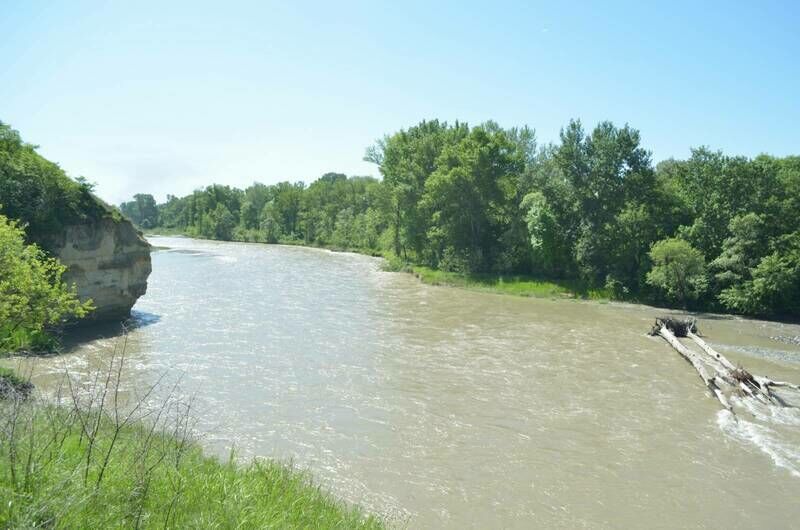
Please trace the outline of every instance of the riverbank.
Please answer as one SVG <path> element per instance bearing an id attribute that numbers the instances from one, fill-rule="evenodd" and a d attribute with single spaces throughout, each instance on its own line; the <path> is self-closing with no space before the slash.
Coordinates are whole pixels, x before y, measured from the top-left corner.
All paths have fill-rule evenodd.
<path id="1" fill-rule="evenodd" d="M 398 271 L 411 273 L 423 283 L 431 285 L 445 286 L 506 295 L 543 298 L 576 298 L 600 301 L 611 301 L 611 296 L 604 290 L 583 288 L 575 282 L 560 281 L 562 282 L 540 280 L 530 277 L 519 275 L 478 274 L 469 274 L 441 271 L 429 267 L 410 264 L 403 264 Z M 389 264 L 386 270 L 393 270 Z"/>
<path id="2" fill-rule="evenodd" d="M 335 252 L 349 252 L 374 257 L 384 258 L 384 270 L 391 272 L 402 272 L 412 274 L 423 283 L 431 285 L 452 287 L 476 291 L 525 297 L 586 299 L 606 302 L 615 299 L 607 289 L 589 289 L 575 281 L 561 280 L 545 280 L 525 275 L 483 274 L 450 272 L 408 262 L 389 252 L 383 252 L 372 249 L 349 248 L 327 245 L 309 245 L 302 241 L 288 240 L 273 244 L 323 249 Z M 144 231 L 145 236 L 180 236 L 203 240 L 203 238 L 172 229 Z M 232 240 L 231 242 L 266 244 L 272 243 Z"/>
<path id="3" fill-rule="evenodd" d="M 129 421 L 131 416 L 118 416 L 116 411 L 99 413 L 102 407 L 57 406 L 31 399 L 13 399 L 0 399 L 0 413 L 4 424 L 0 434 L 0 496 L 0 527 L 5 528 L 326 528 L 384 528 L 382 521 L 334 499 L 314 484 L 308 474 L 289 465 L 270 460 L 256 460 L 246 465 L 237 465 L 232 457 L 227 463 L 205 455 L 199 444 L 191 439 L 188 418 L 179 416 L 170 427 L 164 419 L 178 411 L 165 406 L 147 420 Z M 118 389 L 106 386 L 95 395 L 110 407 Z"/>

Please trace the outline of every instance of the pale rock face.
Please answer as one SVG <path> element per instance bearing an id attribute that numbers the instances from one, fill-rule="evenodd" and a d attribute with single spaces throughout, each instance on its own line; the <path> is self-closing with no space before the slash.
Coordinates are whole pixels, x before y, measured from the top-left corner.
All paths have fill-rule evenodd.
<path id="1" fill-rule="evenodd" d="M 55 241 L 50 250 L 68 269 L 64 276 L 67 283 L 75 283 L 81 300 L 92 298 L 95 308 L 85 320 L 95 321 L 123 319 L 130 315 L 130 310 L 140 296 L 146 292 L 148 277 L 151 271 L 150 246 L 128 220 L 115 220 L 108 217 L 82 224 L 67 226 L 60 241 Z"/>

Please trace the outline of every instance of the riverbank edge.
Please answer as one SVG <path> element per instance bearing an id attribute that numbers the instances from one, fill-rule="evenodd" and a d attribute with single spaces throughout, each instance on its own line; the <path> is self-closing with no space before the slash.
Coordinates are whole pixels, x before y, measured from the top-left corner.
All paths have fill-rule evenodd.
<path id="1" fill-rule="evenodd" d="M 156 524 L 165 528 L 246 526 L 299 528 L 320 527 L 380 529 L 388 527 L 384 520 L 336 498 L 316 484 L 308 472 L 274 459 L 255 459 L 244 465 L 235 463 L 233 452 L 227 463 L 205 453 L 199 442 L 170 432 L 154 431 L 146 422 L 138 421 L 119 427 L 110 419 L 98 420 L 88 435 L 81 428 L 75 409 L 25 398 L 0 399 L 0 410 L 5 408 L 16 427 L 3 433 L 2 440 L 11 449 L 0 454 L 0 527 L 132 527 L 135 513 L 136 526 Z M 157 447 L 161 454 L 142 457 L 142 448 L 153 449 Z"/>
<path id="2" fill-rule="evenodd" d="M 673 306 L 659 306 L 640 299 L 615 297 L 608 289 L 587 289 L 575 281 L 561 280 L 547 280 L 525 275 L 501 274 L 469 274 L 443 271 L 405 261 L 391 252 L 385 252 L 327 245 L 314 245 L 299 241 L 283 241 L 276 243 L 256 241 L 208 239 L 176 230 L 151 229 L 143 232 L 145 236 L 162 237 L 183 237 L 206 241 L 298 247 L 323 250 L 342 253 L 352 253 L 385 260 L 381 269 L 387 272 L 398 272 L 410 274 L 424 284 L 499 295 L 558 300 L 570 300 L 590 302 L 601 304 L 619 304 L 636 306 L 653 310 L 655 316 L 662 314 L 680 314 L 700 318 L 744 319 L 765 322 L 774 322 L 788 324 L 800 324 L 800 318 L 784 316 L 751 315 L 717 311 L 712 309 L 690 309 Z"/>
<path id="3" fill-rule="evenodd" d="M 482 274 L 456 273 L 444 271 L 406 261 L 392 253 L 373 250 L 326 245 L 307 244 L 303 241 L 288 240 L 275 243 L 270 243 L 259 241 L 208 239 L 177 230 L 144 230 L 145 237 L 184 237 L 201 240 L 243 243 L 250 244 L 291 246 L 327 250 L 332 252 L 353 253 L 373 257 L 383 258 L 383 270 L 389 272 L 399 272 L 411 274 L 424 284 L 457 288 L 468 290 L 523 297 L 561 299 L 580 299 L 606 303 L 616 300 L 606 289 L 587 289 L 575 281 L 557 280 L 547 280 L 524 275 L 486 273 Z"/>

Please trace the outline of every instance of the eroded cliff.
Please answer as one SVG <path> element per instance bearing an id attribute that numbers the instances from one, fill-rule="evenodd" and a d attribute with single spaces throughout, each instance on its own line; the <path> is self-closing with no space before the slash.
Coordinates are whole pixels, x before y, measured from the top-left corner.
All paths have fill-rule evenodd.
<path id="1" fill-rule="evenodd" d="M 68 267 L 65 280 L 76 285 L 81 300 L 92 298 L 96 309 L 85 318 L 92 321 L 122 319 L 128 316 L 133 305 L 146 291 L 148 277 L 151 271 L 150 246 L 128 220 L 114 216 L 105 216 L 98 219 L 86 220 L 79 224 L 65 226 L 61 234 L 50 239 L 47 246 L 49 251 Z"/>
<path id="2" fill-rule="evenodd" d="M 18 132 L 0 121 L 0 213 L 16 221 L 24 228 L 27 242 L 38 244 L 69 268 L 64 278 L 70 283 L 75 283 L 81 300 L 92 299 L 96 308 L 86 319 L 90 321 L 120 319 L 127 317 L 138 298 L 145 293 L 149 274 L 151 270 L 150 247 L 127 219 L 92 193 L 93 185 L 81 178 L 73 180 L 56 164 L 36 153 L 35 146 L 23 142 Z"/>

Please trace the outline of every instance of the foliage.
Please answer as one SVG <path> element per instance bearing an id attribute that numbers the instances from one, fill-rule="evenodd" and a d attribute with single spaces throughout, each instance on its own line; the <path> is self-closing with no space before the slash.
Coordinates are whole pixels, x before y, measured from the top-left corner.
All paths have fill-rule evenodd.
<path id="1" fill-rule="evenodd" d="M 180 199 L 170 195 L 165 203 L 157 206 L 157 224 L 150 228 L 182 231 L 187 234 L 211 239 L 279 243 L 297 243 L 378 253 L 381 247 L 381 239 L 387 227 L 383 213 L 387 199 L 380 182 L 370 177 L 348 177 L 342 174 L 328 173 L 307 187 L 302 183 L 283 182 L 269 186 L 257 182 L 244 190 L 214 184 Z"/>
<path id="2" fill-rule="evenodd" d="M 436 161 L 436 169 L 425 182 L 420 208 L 429 214 L 428 243 L 431 263 L 444 269 L 462 272 L 473 272 L 491 270 L 514 270 L 519 264 L 504 261 L 503 251 L 507 248 L 504 235 L 511 229 L 514 222 L 519 221 L 514 202 L 518 180 L 525 167 L 519 151 L 504 131 L 485 126 L 473 129 L 456 143 L 446 145 Z"/>
<path id="3" fill-rule="evenodd" d="M 158 225 L 158 211 L 157 204 L 153 196 L 149 194 L 135 194 L 132 201 L 122 203 L 120 206 L 121 213 L 130 219 L 136 225 L 144 229 L 147 229 Z"/>
<path id="4" fill-rule="evenodd" d="M 93 185 L 82 178 L 72 180 L 55 164 L 41 157 L 32 145 L 23 143 L 18 133 L 0 121 L 0 214 L 19 221 L 26 229 L 27 241 L 37 243 L 44 248 L 49 248 L 50 239 L 61 232 L 61 228 L 68 224 L 78 224 L 88 219 L 96 219 L 108 216 L 115 217 L 119 214 L 92 195 Z"/>
<path id="5" fill-rule="evenodd" d="M 653 263 L 653 268 L 647 275 L 647 282 L 665 292 L 669 298 L 679 302 L 685 307 L 689 302 L 697 299 L 707 289 L 707 281 L 705 260 L 702 253 L 687 242 L 676 238 L 668 238 L 655 243 L 650 252 L 650 257 Z"/>
<path id="6" fill-rule="evenodd" d="M 692 303 L 693 307 L 765 315 L 800 316 L 795 305 L 782 298 L 776 289 L 793 279 L 795 257 L 786 242 L 800 227 L 800 157 L 735 157 L 703 147 L 692 150 L 689 160 L 666 160 L 654 166 L 637 130 L 604 122 L 586 131 L 580 121 L 570 121 L 555 144 L 538 147 L 534 131 L 526 127 L 505 129 L 490 121 L 474 127 L 432 119 L 384 137 L 367 149 L 365 159 L 377 165 L 383 180 L 328 173 L 306 187 L 303 183 L 255 184 L 243 190 L 214 185 L 157 206 L 159 227 L 202 237 L 276 243 L 299 243 L 394 256 L 394 268 L 422 267 L 469 276 L 503 277 L 516 276 L 564 280 L 619 298 L 660 303 Z M 665 268 L 654 270 L 651 249 L 656 242 L 676 238 L 688 243 L 708 265 L 709 274 L 676 291 Z M 682 243 L 671 243 L 668 248 L 682 251 Z"/>
<path id="7" fill-rule="evenodd" d="M 749 269 L 749 279 L 721 291 L 720 298 L 725 307 L 737 312 L 772 315 L 800 315 L 800 231 L 778 239 L 773 252 L 763 257 L 754 268 Z"/>
<path id="8" fill-rule="evenodd" d="M 66 268 L 56 260 L 48 257 L 37 245 L 25 243 L 23 230 L 13 221 L 0 214 L 0 353 L 27 348 L 36 349 L 47 345 L 47 330 L 69 318 L 84 316 L 92 308 L 91 301 L 81 303 L 78 299 L 74 287 L 66 285 L 61 278 Z"/>
<path id="9" fill-rule="evenodd" d="M 599 300 L 605 300 L 609 298 L 609 294 L 606 290 L 590 288 L 578 281 L 558 280 L 549 281 L 521 275 L 504 275 L 481 273 L 466 274 L 443 271 L 424 266 L 408 266 L 400 269 L 389 269 L 411 272 L 424 283 L 435 285 L 442 285 L 459 287 L 474 290 L 527 297 L 544 298 L 575 298 Z"/>

